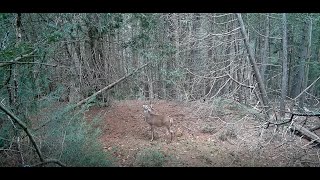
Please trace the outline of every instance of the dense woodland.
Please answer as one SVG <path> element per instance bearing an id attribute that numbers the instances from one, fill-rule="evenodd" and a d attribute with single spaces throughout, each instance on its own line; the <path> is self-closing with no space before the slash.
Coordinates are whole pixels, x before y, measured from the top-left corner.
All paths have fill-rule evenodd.
<path id="1" fill-rule="evenodd" d="M 312 115 L 319 115 L 320 99 L 320 30 L 320 14 L 285 13 L 287 14 L 263 13 L 238 14 L 232 13 L 133 13 L 53 13 L 1 13 L 0 18 L 0 142 L 0 166 L 112 166 L 112 156 L 103 151 L 101 143 L 97 140 L 102 131 L 96 126 L 100 122 L 98 117 L 89 123 L 83 114 L 93 107 L 109 107 L 114 102 L 129 100 L 139 100 L 150 102 L 162 100 L 186 103 L 210 103 L 217 99 L 225 99 L 242 104 L 257 111 L 263 122 L 269 125 L 285 122 L 292 113 Z"/>

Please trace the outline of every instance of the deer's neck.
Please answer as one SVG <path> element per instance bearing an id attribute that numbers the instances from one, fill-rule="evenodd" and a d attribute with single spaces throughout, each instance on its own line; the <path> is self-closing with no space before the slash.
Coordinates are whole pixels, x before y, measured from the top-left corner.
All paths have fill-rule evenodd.
<path id="1" fill-rule="evenodd" d="M 146 122 L 148 118 L 149 120 L 150 116 L 150 112 L 148 111 L 144 111 L 145 118 Z"/>

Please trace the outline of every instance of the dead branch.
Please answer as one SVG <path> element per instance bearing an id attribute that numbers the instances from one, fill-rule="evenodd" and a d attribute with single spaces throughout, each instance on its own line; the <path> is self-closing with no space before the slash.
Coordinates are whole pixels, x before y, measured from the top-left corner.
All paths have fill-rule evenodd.
<path id="1" fill-rule="evenodd" d="M 36 49 L 31 52 L 27 54 L 22 55 L 18 57 L 17 57 L 14 59 L 10 61 L 4 63 L 11 63 L 11 64 L 20 60 L 24 58 L 28 57 L 32 55 L 36 52 Z M 1 64 L 0 64 L 1 67 L 3 65 Z"/>
<path id="2" fill-rule="evenodd" d="M 36 167 L 51 163 L 57 164 L 62 167 L 66 167 L 66 165 L 58 160 L 54 159 L 47 159 L 44 161 L 30 166 L 32 167 Z"/>
<path id="3" fill-rule="evenodd" d="M 98 91 L 92 95 L 82 100 L 75 105 L 75 107 L 82 105 L 82 104 L 99 94 L 102 93 L 102 92 L 112 88 L 113 87 L 117 84 L 121 82 L 132 75 L 139 71 L 141 69 L 149 65 L 152 62 L 150 62 L 138 68 L 129 74 L 125 76 L 124 76 L 116 81 L 110 84 L 102 89 Z"/>
<path id="4" fill-rule="evenodd" d="M 293 123 L 291 128 L 290 129 L 294 131 L 298 131 L 299 132 L 305 136 L 309 138 L 307 139 L 311 139 L 311 141 L 315 142 L 320 143 L 320 139 L 319 136 L 318 136 L 314 133 L 305 128 L 300 125 Z"/>
<path id="5" fill-rule="evenodd" d="M 225 72 L 230 78 L 232 80 L 238 84 L 244 87 L 251 88 L 249 89 L 254 89 L 254 86 L 252 86 L 246 85 L 234 79 L 231 75 L 226 72 Z"/>
<path id="6" fill-rule="evenodd" d="M 294 98 L 296 100 L 297 99 L 305 92 L 317 82 L 320 78 L 320 76 L 306 88 L 297 96 Z"/>
<path id="7" fill-rule="evenodd" d="M 57 163 L 59 161 L 57 160 L 51 160 L 49 161 L 44 159 L 39 148 L 36 143 L 33 136 L 30 132 L 25 123 L 23 122 L 17 117 L 6 108 L 0 103 L 0 109 L 3 111 L 11 118 L 20 126 L 21 126 L 24 131 L 25 131 L 29 138 L 36 151 L 37 155 L 38 153 L 39 158 L 42 163 L 50 162 L 54 162 L 58 164 L 64 166 L 62 162 Z"/>
<path id="8" fill-rule="evenodd" d="M 313 116 L 320 117 L 320 113 L 304 114 L 298 113 L 293 113 L 287 112 L 289 113 L 296 116 L 303 116 L 312 117 Z"/>
<path id="9" fill-rule="evenodd" d="M 315 116 L 320 118 L 320 113 L 305 114 L 297 113 L 287 112 L 287 111 L 284 113 L 290 113 L 291 115 L 289 120 L 284 122 L 276 123 L 268 121 L 267 127 L 266 128 L 270 127 L 269 126 L 269 124 L 280 125 L 282 125 L 288 123 L 292 121 L 294 116 L 303 116 L 310 117 Z M 312 130 L 310 131 L 315 131 L 313 130 Z M 316 128 L 315 130 L 317 130 Z"/>
<path id="10" fill-rule="evenodd" d="M 1 67 L 14 64 L 22 65 L 23 64 L 37 64 L 46 66 L 59 67 L 65 68 L 69 68 L 71 67 L 63 66 L 55 64 L 42 63 L 38 62 L 12 62 L 8 61 L 10 62 L 4 61 L 0 61 L 0 67 Z"/>
<path id="11" fill-rule="evenodd" d="M 316 130 L 320 129 L 320 126 L 315 127 L 310 129 L 311 132 Z"/>

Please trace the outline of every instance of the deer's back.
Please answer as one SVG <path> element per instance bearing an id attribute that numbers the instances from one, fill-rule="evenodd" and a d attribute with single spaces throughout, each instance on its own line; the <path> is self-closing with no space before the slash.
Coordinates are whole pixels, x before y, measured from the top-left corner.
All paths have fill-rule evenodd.
<path id="1" fill-rule="evenodd" d="M 168 126 L 170 122 L 169 121 L 169 117 L 162 115 L 150 114 L 150 120 L 149 120 L 151 124 L 154 124 L 152 125 L 160 127 L 163 126 Z"/>

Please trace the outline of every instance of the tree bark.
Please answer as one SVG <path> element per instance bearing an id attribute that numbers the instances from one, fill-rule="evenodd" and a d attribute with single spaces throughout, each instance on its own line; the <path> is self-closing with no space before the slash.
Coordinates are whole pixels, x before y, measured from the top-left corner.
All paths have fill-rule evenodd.
<path id="1" fill-rule="evenodd" d="M 266 17 L 265 28 L 266 28 L 265 33 L 264 45 L 262 61 L 261 70 L 261 76 L 262 80 L 265 84 L 267 87 L 266 80 L 266 69 L 267 65 L 266 65 L 268 62 L 268 55 L 269 39 L 269 19 L 268 15 L 269 15 L 268 13 Z"/>
<path id="2" fill-rule="evenodd" d="M 311 58 L 310 56 L 311 54 L 312 32 L 312 19 L 310 19 L 308 26 L 308 33 L 309 33 L 307 37 L 308 41 L 307 52 L 305 58 L 307 62 L 307 64 L 305 66 L 304 82 L 302 84 L 302 91 L 307 88 L 308 82 L 309 67 L 309 63 Z M 305 93 L 303 93 L 300 98 L 299 101 L 299 106 L 302 107 L 305 100 Z"/>
<path id="3" fill-rule="evenodd" d="M 308 37 L 310 33 L 311 29 L 311 23 L 309 22 L 304 22 L 304 24 L 302 30 L 303 35 L 302 38 L 302 45 L 300 51 L 300 59 L 298 65 L 296 74 L 294 78 L 295 83 L 291 84 L 293 85 L 293 97 L 297 98 L 297 97 L 300 93 L 302 91 L 304 80 L 305 82 L 305 63 L 307 55 L 309 42 L 309 38 Z M 303 105 L 304 97 L 302 96 L 300 96 L 299 101 L 299 108 L 298 108 L 300 111 Z"/>
<path id="4" fill-rule="evenodd" d="M 249 57 L 250 62 L 253 68 L 255 75 L 255 77 L 258 83 L 259 90 L 261 94 L 262 100 L 262 104 L 265 108 L 267 114 L 269 115 L 268 106 L 269 104 L 266 90 L 260 74 L 257 64 L 255 60 L 254 55 L 251 48 L 250 48 L 248 36 L 247 37 L 246 31 L 242 17 L 240 13 L 237 13 L 237 18 L 240 25 L 242 36 L 244 37 L 244 41 Z"/>
<path id="5" fill-rule="evenodd" d="M 285 100 L 287 95 L 288 79 L 288 68 L 287 55 L 288 57 L 287 48 L 287 25 L 286 14 L 284 13 L 283 12 L 282 19 L 283 32 L 282 39 L 283 47 L 283 51 L 282 70 L 282 80 L 280 105 L 280 116 L 282 119 L 285 115 Z"/>

